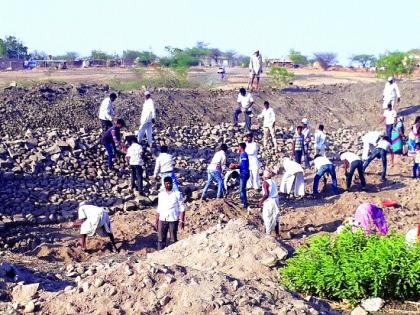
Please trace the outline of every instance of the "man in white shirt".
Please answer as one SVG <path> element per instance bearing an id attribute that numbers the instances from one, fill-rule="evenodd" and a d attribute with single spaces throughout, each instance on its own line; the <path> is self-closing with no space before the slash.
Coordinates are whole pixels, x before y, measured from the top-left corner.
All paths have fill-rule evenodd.
<path id="1" fill-rule="evenodd" d="M 110 238 L 112 245 L 117 252 L 119 251 L 116 246 L 115 240 L 112 231 L 110 220 L 108 213 L 104 208 L 90 205 L 86 202 L 80 202 L 78 210 L 78 219 L 74 222 L 72 224 L 73 227 L 80 227 L 80 237 L 79 241 L 82 249 L 86 251 L 86 240 L 88 235 L 90 237 L 97 233 L 101 236 L 107 236 Z"/>
<path id="2" fill-rule="evenodd" d="M 310 167 L 309 160 L 309 150 L 310 144 L 312 140 L 312 133 L 310 128 L 308 119 L 304 118 L 302 121 L 303 126 L 302 133 L 304 137 L 304 151 L 303 149 L 304 155 L 304 162 L 305 168 L 309 168 Z"/>
<path id="3" fill-rule="evenodd" d="M 326 135 L 324 132 L 324 125 L 320 124 L 319 127 L 320 128 L 316 131 L 314 136 L 315 140 L 315 155 L 318 155 L 325 156 L 326 142 Z"/>
<path id="4" fill-rule="evenodd" d="M 99 111 L 98 117 L 99 117 L 101 125 L 103 132 L 107 131 L 109 128 L 113 126 L 112 120 L 113 120 L 115 114 L 113 108 L 113 102 L 116 100 L 117 96 L 115 93 L 111 93 L 110 95 L 103 100 L 100 106 Z"/>
<path id="5" fill-rule="evenodd" d="M 313 187 L 313 191 L 314 195 L 318 195 L 318 190 L 319 182 L 322 177 L 324 177 L 324 182 L 326 185 L 326 179 L 323 175 L 327 174 L 331 175 L 332 181 L 332 187 L 335 194 L 338 194 L 337 180 L 336 176 L 335 167 L 331 161 L 327 158 L 323 156 L 315 156 L 314 161 L 314 166 L 317 173 L 316 174 L 314 178 Z"/>
<path id="6" fill-rule="evenodd" d="M 258 91 L 260 78 L 263 71 L 262 66 L 262 57 L 259 51 L 260 50 L 256 50 L 250 58 L 249 67 L 249 73 L 250 71 L 248 86 L 248 90 L 251 89 L 252 91 L 253 87 L 254 80 L 256 77 L 256 88 Z"/>
<path id="7" fill-rule="evenodd" d="M 174 163 L 172 155 L 168 154 L 168 147 L 165 145 L 163 145 L 160 150 L 160 153 L 156 160 L 153 177 L 156 178 L 158 174 L 159 175 L 160 175 L 162 186 L 162 190 L 164 186 L 164 180 L 167 176 L 172 178 L 172 185 L 175 190 L 179 190 L 178 182 L 174 172 Z"/>
<path id="8" fill-rule="evenodd" d="M 283 167 L 285 171 L 282 178 L 280 186 L 280 193 L 284 193 L 289 195 L 293 193 L 295 197 L 303 197 L 305 193 L 304 178 L 304 170 L 300 164 L 286 157 L 287 158 L 283 158 Z"/>
<path id="9" fill-rule="evenodd" d="M 144 163 L 143 158 L 143 151 L 142 146 L 138 144 L 137 138 L 135 136 L 131 136 L 128 140 L 129 147 L 126 153 L 126 158 L 129 162 L 131 170 L 131 189 L 134 190 L 135 188 L 135 184 L 137 181 L 137 190 L 140 195 L 143 195 L 143 167 Z"/>
<path id="10" fill-rule="evenodd" d="M 267 147 L 268 141 L 270 134 L 273 143 L 274 149 L 277 149 L 277 143 L 275 135 L 275 114 L 268 101 L 264 101 L 264 109 L 258 117 L 258 119 L 264 118 L 263 119 L 263 128 L 264 136 L 263 141 L 264 147 Z"/>
<path id="11" fill-rule="evenodd" d="M 279 237 L 280 236 L 279 229 L 279 220 L 278 216 L 279 214 L 278 191 L 276 182 L 272 178 L 272 174 L 269 169 L 265 169 L 263 175 L 263 182 L 262 186 L 263 194 L 262 198 L 259 201 L 259 205 L 262 209 L 262 216 L 267 236 L 269 235 L 274 231 L 276 232 L 276 236 Z"/>
<path id="12" fill-rule="evenodd" d="M 141 116 L 140 126 L 138 132 L 138 141 L 140 144 L 143 139 L 145 133 L 146 133 L 148 145 L 151 146 L 153 141 L 152 138 L 152 127 L 155 122 L 155 109 L 153 100 L 151 98 L 151 94 L 148 90 L 144 94 L 145 98 L 145 102 L 144 102 L 142 111 Z"/>
<path id="13" fill-rule="evenodd" d="M 362 190 L 366 190 L 366 182 L 365 180 L 363 168 L 363 164 L 359 156 L 352 152 L 343 152 L 345 153 L 340 153 L 340 160 L 343 161 L 343 168 L 345 169 L 346 179 L 346 190 L 350 189 L 353 177 L 354 174 L 356 169 L 357 169 L 359 176 L 361 182 Z"/>
<path id="14" fill-rule="evenodd" d="M 371 131 L 362 136 L 363 147 L 362 158 L 363 161 L 367 160 L 368 156 L 371 151 L 372 153 L 376 146 L 378 141 L 379 141 L 382 134 L 378 131 Z"/>
<path id="15" fill-rule="evenodd" d="M 388 104 L 391 104 L 391 107 L 394 108 L 396 102 L 400 102 L 401 95 L 398 87 L 393 77 L 389 77 L 387 82 L 385 85 L 383 92 L 383 109 L 387 109 L 388 108 Z"/>
<path id="16" fill-rule="evenodd" d="M 210 184 L 214 179 L 217 183 L 217 198 L 223 198 L 223 183 L 222 172 L 226 167 L 226 156 L 227 146 L 224 142 L 220 147 L 220 150 L 216 152 L 214 156 L 207 169 L 208 178 L 205 186 L 204 187 L 203 192 L 201 198 L 203 201 L 206 197 L 206 194 Z"/>
<path id="17" fill-rule="evenodd" d="M 249 168 L 250 176 L 247 182 L 247 188 L 252 188 L 256 190 L 260 189 L 260 179 L 259 170 L 261 166 L 261 164 L 258 158 L 258 155 L 259 147 L 257 143 L 253 141 L 253 135 L 249 133 L 246 137 L 246 146 L 245 151 L 248 155 L 249 163 Z"/>
<path id="18" fill-rule="evenodd" d="M 388 104 L 388 108 L 384 111 L 383 116 L 380 122 L 382 123 L 385 121 L 386 132 L 387 138 L 388 136 L 391 140 L 391 135 L 394 123 L 394 121 L 397 116 L 396 110 L 392 109 L 392 104 Z"/>
<path id="19" fill-rule="evenodd" d="M 250 131 L 251 129 L 251 119 L 250 115 L 252 114 L 252 105 L 254 104 L 254 100 L 251 94 L 247 92 L 244 88 L 240 88 L 240 91 L 238 95 L 237 102 L 239 106 L 234 112 L 233 121 L 235 128 L 238 124 L 238 118 L 240 113 L 243 113 L 245 118 L 245 125 L 247 130 Z"/>
<path id="20" fill-rule="evenodd" d="M 182 194 L 178 191 L 173 191 L 173 182 L 171 177 L 165 177 L 164 182 L 164 190 L 159 193 L 157 210 L 155 222 L 155 227 L 158 232 L 158 250 L 163 249 L 166 245 L 168 231 L 169 231 L 172 242 L 177 242 L 177 234 L 179 222 L 181 230 L 184 230 L 185 216 L 185 208 Z"/>
<path id="21" fill-rule="evenodd" d="M 365 172 L 370 163 L 376 158 L 381 159 L 382 161 L 382 170 L 381 177 L 382 181 L 386 181 L 387 160 L 387 153 L 392 151 L 391 150 L 391 146 L 390 139 L 386 136 L 384 136 L 377 144 L 376 148 L 364 163 L 363 166 L 363 171 Z"/>

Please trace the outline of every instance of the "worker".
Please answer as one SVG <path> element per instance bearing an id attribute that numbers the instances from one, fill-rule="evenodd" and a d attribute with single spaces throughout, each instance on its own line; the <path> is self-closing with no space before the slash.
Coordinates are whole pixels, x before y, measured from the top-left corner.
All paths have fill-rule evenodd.
<path id="1" fill-rule="evenodd" d="M 161 183 L 162 185 L 161 189 L 164 189 L 164 179 L 167 177 L 172 177 L 172 186 L 175 190 L 179 190 L 179 186 L 174 170 L 174 165 L 173 156 L 168 153 L 168 146 L 164 145 L 160 149 L 160 153 L 156 160 L 154 171 L 152 180 L 154 179 L 159 175 L 161 179 Z"/>
<path id="2" fill-rule="evenodd" d="M 222 173 L 226 166 L 226 156 L 227 146 L 224 142 L 220 147 L 220 150 L 215 153 L 207 169 L 208 178 L 201 197 L 202 200 L 205 200 L 207 191 L 210 184 L 214 179 L 217 183 L 217 198 L 223 198 L 223 182 Z"/>
<path id="3" fill-rule="evenodd" d="M 262 62 L 262 56 L 259 51 L 260 50 L 256 50 L 252 55 L 250 58 L 249 67 L 249 80 L 247 89 L 252 91 L 255 78 L 256 78 L 256 91 L 257 89 L 258 91 L 261 74 L 263 73 Z"/>
<path id="4" fill-rule="evenodd" d="M 113 102 L 117 99 L 117 95 L 115 93 L 111 93 L 110 95 L 103 100 L 99 108 L 99 114 L 98 114 L 102 129 L 103 132 L 105 132 L 110 128 L 113 126 L 113 119 L 115 114 L 114 111 L 113 106 Z"/>
<path id="5" fill-rule="evenodd" d="M 264 108 L 260 115 L 258 115 L 258 119 L 263 119 L 263 135 L 264 133 L 263 144 L 266 149 L 268 146 L 269 138 L 271 134 L 271 138 L 273 145 L 274 149 L 277 150 L 277 144 L 275 132 L 275 114 L 268 101 L 264 101 Z"/>
<path id="6" fill-rule="evenodd" d="M 80 238 L 79 240 L 82 250 L 86 250 L 86 242 L 87 236 L 91 237 L 97 233 L 101 236 L 108 236 L 114 249 L 118 252 L 119 250 L 117 249 L 115 239 L 112 230 L 109 215 L 105 208 L 99 207 L 92 205 L 88 204 L 88 202 L 80 202 L 78 210 L 78 219 L 72 224 L 74 228 L 75 227 L 80 228 Z"/>
<path id="7" fill-rule="evenodd" d="M 250 177 L 247 184 L 247 188 L 252 188 L 256 190 L 260 189 L 260 177 L 259 172 L 261 165 L 260 160 L 259 162 L 258 155 L 259 147 L 257 143 L 253 141 L 253 135 L 250 133 L 246 135 L 246 146 L 245 151 L 248 155 L 249 163 L 249 169 Z"/>
<path id="8" fill-rule="evenodd" d="M 263 195 L 259 202 L 259 207 L 262 208 L 262 215 L 265 228 L 267 236 L 269 235 L 274 231 L 276 232 L 276 236 L 280 236 L 279 233 L 279 221 L 278 217 L 279 213 L 278 192 L 277 186 L 276 182 L 272 178 L 272 174 L 270 170 L 266 169 L 263 173 L 263 181 L 262 185 L 263 191 Z"/>
<path id="9" fill-rule="evenodd" d="M 382 104 L 383 109 L 387 109 L 388 108 L 388 104 L 391 104 L 392 109 L 395 109 L 396 102 L 400 102 L 401 98 L 400 90 L 399 89 L 393 77 L 391 76 L 392 77 L 388 77 L 388 79 L 385 85 L 383 92 L 383 106 Z"/>
<path id="10" fill-rule="evenodd" d="M 327 174 L 331 175 L 332 181 L 332 187 L 335 194 L 338 194 L 337 180 L 336 176 L 335 167 L 331 161 L 327 158 L 323 156 L 315 156 L 314 161 L 314 167 L 316 171 L 316 174 L 314 178 L 313 187 L 313 194 L 316 195 L 318 194 L 318 188 L 320 179 L 323 178 L 323 176 Z M 326 183 L 326 178 L 324 177 L 324 183 Z"/>
<path id="11" fill-rule="evenodd" d="M 303 197 L 305 194 L 304 171 L 301 165 L 294 161 L 289 158 L 285 157 L 282 161 L 283 167 L 285 171 L 282 178 L 280 186 L 280 192 L 288 195 L 292 194 L 296 197 Z"/>
<path id="12" fill-rule="evenodd" d="M 343 162 L 342 166 L 345 170 L 346 178 L 346 190 L 350 189 L 353 177 L 354 174 L 356 169 L 357 169 L 359 176 L 361 182 L 362 190 L 366 190 L 366 182 L 365 180 L 362 161 L 359 156 L 352 152 L 344 152 L 340 153 L 340 158 Z"/>
<path id="13" fill-rule="evenodd" d="M 151 97 L 151 93 L 149 91 L 145 91 L 144 95 L 145 99 L 142 110 L 141 117 L 140 126 L 138 132 L 138 141 L 140 144 L 143 139 L 145 132 L 146 134 L 148 146 L 152 146 L 153 141 L 152 130 L 153 125 L 155 122 L 155 115 L 156 117 L 154 103 Z"/>

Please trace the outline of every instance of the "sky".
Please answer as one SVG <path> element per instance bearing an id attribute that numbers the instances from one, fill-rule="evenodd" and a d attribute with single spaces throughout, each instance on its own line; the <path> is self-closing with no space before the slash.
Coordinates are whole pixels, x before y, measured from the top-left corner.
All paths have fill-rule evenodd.
<path id="1" fill-rule="evenodd" d="M 143 50 L 150 50 L 159 55 L 165 54 L 164 46 L 169 46 L 182 48 L 194 46 L 197 41 L 203 41 L 222 50 L 233 50 L 241 54 L 249 55 L 258 48 L 263 56 L 273 58 L 287 56 L 288 52 L 292 48 L 310 56 L 313 52 L 328 51 L 337 53 L 341 64 L 347 64 L 351 55 L 365 53 L 377 55 L 389 51 L 406 51 L 413 48 L 420 48 L 420 0 L 297 0 L 293 1 L 275 0 L 214 0 L 210 1 L 194 0 L 76 0 L 69 1 L 54 0 L 0 0 L 0 38 L 10 35 L 18 37 L 30 50 L 38 50 L 54 55 L 63 54 L 68 51 L 75 51 L 87 57 L 93 49 L 120 54 L 126 49 Z"/>

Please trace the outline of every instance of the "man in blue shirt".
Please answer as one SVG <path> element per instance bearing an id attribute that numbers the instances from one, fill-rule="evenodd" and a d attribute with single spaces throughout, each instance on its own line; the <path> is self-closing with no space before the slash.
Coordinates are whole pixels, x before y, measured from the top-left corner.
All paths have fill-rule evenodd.
<path id="1" fill-rule="evenodd" d="M 246 185 L 248 180 L 250 176 L 249 165 L 248 155 L 245 151 L 246 145 L 245 143 L 240 143 L 239 146 L 239 152 L 240 154 L 239 163 L 233 163 L 230 165 L 230 169 L 239 169 L 240 175 L 240 198 L 242 202 L 245 209 L 249 208 L 248 207 L 248 202 L 247 198 Z"/>

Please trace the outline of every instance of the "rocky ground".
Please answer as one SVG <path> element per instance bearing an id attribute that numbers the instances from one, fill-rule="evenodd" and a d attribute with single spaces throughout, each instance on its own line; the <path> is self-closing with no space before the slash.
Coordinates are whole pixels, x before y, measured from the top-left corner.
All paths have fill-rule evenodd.
<path id="1" fill-rule="evenodd" d="M 115 169 L 110 171 L 106 167 L 104 150 L 98 143 L 99 135 L 96 117 L 97 106 L 108 89 L 103 86 L 44 85 L 33 89 L 11 88 L 0 93 L 0 108 L 2 141 L 0 145 L 0 234 L 1 261 L 9 263 L 0 268 L 0 292 L 4 310 L 16 309 L 18 302 L 12 293 L 23 284 L 40 283 L 24 290 L 39 292 L 19 304 L 21 312 L 25 306 L 51 315 L 65 309 L 67 313 L 86 313 L 97 309 L 100 315 L 107 309 L 112 313 L 182 313 L 191 308 L 191 313 L 250 313 L 251 307 L 259 314 L 265 311 L 283 314 L 330 312 L 329 308 L 312 297 L 308 303 L 277 287 L 273 270 L 265 265 L 276 266 L 284 259 L 270 253 L 273 249 L 289 254 L 311 234 L 333 232 L 343 219 L 353 214 L 359 203 L 370 201 L 397 200 L 401 206 L 384 210 L 391 229 L 404 232 L 420 221 L 419 184 L 411 178 L 411 159 L 397 157 L 394 167 L 389 168 L 387 183 L 380 182 L 379 162 L 373 162 L 367 174 L 368 188 L 366 192 L 359 192 L 358 178 L 352 191 L 333 196 L 328 184 L 319 200 L 309 196 L 297 200 L 282 196 L 281 225 L 282 244 L 264 238 L 257 200 L 259 193 L 250 191 L 252 213 L 247 221 L 229 221 L 244 216 L 236 191 L 223 200 L 198 201 L 206 176 L 206 168 L 217 146 L 224 141 L 229 147 L 228 159 L 232 162 L 238 157 L 235 148 L 245 133 L 242 128 L 236 129 L 229 122 L 236 92 L 167 91 L 153 91 L 160 117 L 155 136 L 156 145 L 168 144 L 176 160 L 176 172 L 187 198 L 187 226 L 179 237 L 184 240 L 160 253 L 145 255 L 156 250 L 156 234 L 153 228 L 154 212 L 159 184 L 146 178 L 144 182 L 148 197 L 135 196 L 129 189 L 129 172 L 123 158 L 115 162 Z M 364 87 L 340 85 L 317 87 L 318 91 L 300 90 L 259 92 L 256 106 L 261 107 L 262 100 L 268 98 L 281 114 L 277 132 L 279 151 L 261 149 L 260 157 L 265 167 L 274 170 L 278 183 L 282 174 L 281 157 L 288 154 L 292 135 L 288 128 L 304 115 L 316 122 L 325 121 L 329 140 L 327 155 L 338 165 L 338 153 L 344 149 L 360 153 L 365 122 L 377 119 L 378 111 L 366 101 L 377 93 L 378 86 L 372 84 Z M 79 201 L 88 199 L 111 210 L 113 227 L 121 252 L 112 254 L 105 239 L 95 238 L 89 240 L 87 253 L 76 246 L 77 231 L 66 227 L 65 223 L 75 218 Z M 140 96 L 135 93 L 122 93 L 116 103 L 117 111 L 128 117 L 129 127 L 125 134 L 134 131 L 140 114 Z M 416 82 L 402 85 L 406 105 L 401 111 L 409 122 L 418 113 L 420 101 L 415 93 Z M 148 149 L 147 171 L 150 176 L 154 166 L 155 149 Z M 313 170 L 306 170 L 306 191 L 311 192 Z M 344 173 L 338 170 L 339 187 L 344 187 Z M 261 132 L 255 123 L 257 142 L 261 143 Z M 141 296 L 139 302 L 130 298 L 134 294 Z"/>

